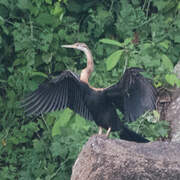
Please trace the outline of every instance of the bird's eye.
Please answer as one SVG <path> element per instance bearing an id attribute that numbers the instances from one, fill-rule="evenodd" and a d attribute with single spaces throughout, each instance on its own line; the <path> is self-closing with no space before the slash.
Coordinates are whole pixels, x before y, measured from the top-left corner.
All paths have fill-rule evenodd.
<path id="1" fill-rule="evenodd" d="M 87 47 L 84 43 L 82 46 L 82 47 L 86 48 Z"/>

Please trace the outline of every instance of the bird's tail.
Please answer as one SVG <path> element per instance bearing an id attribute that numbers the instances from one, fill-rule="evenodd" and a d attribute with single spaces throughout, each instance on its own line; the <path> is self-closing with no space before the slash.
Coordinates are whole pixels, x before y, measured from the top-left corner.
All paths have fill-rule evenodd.
<path id="1" fill-rule="evenodd" d="M 150 141 L 146 139 L 142 136 L 136 133 L 131 130 L 130 130 L 126 127 L 125 126 L 120 130 L 120 134 L 119 134 L 121 139 L 123 139 L 129 141 L 133 141 L 139 143 L 146 143 Z"/>

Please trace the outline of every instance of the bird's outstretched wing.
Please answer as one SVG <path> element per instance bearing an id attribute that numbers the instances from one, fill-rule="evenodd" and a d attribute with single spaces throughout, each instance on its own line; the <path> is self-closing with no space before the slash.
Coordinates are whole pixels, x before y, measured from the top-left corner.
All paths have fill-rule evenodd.
<path id="1" fill-rule="evenodd" d="M 150 111 L 156 109 L 156 100 L 157 92 L 151 81 L 143 76 L 143 75 L 139 73 L 143 71 L 143 70 L 139 68 L 130 68 L 125 71 L 125 72 L 121 80 L 116 84 L 106 89 L 105 90 L 106 93 L 110 101 L 124 114 L 125 118 L 125 120 L 129 121 L 133 121 L 137 119 L 140 116 L 146 112 L 144 111 Z"/>
<path id="2" fill-rule="evenodd" d="M 77 113 L 85 118 L 85 119 L 92 120 L 92 116 L 87 107 L 84 101 L 85 91 L 79 78 L 79 76 L 74 73 L 70 71 L 65 71 L 60 74 L 60 75 L 53 79 L 40 85 L 37 90 L 33 92 L 23 100 L 21 104 L 25 111 L 26 115 L 38 115 L 49 112 L 64 109 L 68 107 Z"/>

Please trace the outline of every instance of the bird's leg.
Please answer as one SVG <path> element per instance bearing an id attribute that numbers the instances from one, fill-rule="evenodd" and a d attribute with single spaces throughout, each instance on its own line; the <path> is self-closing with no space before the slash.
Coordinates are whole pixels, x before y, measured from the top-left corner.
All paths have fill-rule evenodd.
<path id="1" fill-rule="evenodd" d="M 109 127 L 106 133 L 106 137 L 108 137 L 111 131 L 111 127 Z"/>
<path id="2" fill-rule="evenodd" d="M 102 132 L 103 130 L 101 126 L 99 126 L 99 130 L 98 134 L 101 135 L 102 135 Z"/>

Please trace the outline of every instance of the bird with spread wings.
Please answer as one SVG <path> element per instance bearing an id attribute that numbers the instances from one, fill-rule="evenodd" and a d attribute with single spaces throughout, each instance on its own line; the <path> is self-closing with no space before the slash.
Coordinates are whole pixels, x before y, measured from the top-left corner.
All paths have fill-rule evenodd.
<path id="1" fill-rule="evenodd" d="M 66 70 L 54 78 L 42 84 L 22 101 L 22 105 L 27 115 L 38 115 L 67 108 L 69 108 L 83 117 L 88 120 L 93 120 L 99 127 L 99 134 L 102 134 L 102 128 L 108 129 L 106 135 L 108 136 L 111 131 L 120 131 L 120 137 L 127 140 L 139 142 L 148 142 L 148 140 L 136 133 L 128 129 L 120 120 L 115 109 L 119 109 L 124 115 L 125 121 L 135 121 L 136 119 L 147 111 L 155 110 L 156 106 L 156 99 L 157 93 L 155 88 L 150 80 L 144 77 L 141 73 L 143 70 L 135 67 L 127 69 L 120 80 L 115 84 L 106 88 L 94 88 L 89 84 L 88 80 L 94 68 L 93 58 L 91 52 L 85 43 L 76 43 L 71 45 L 64 45 L 61 47 L 78 49 L 85 53 L 87 60 L 87 64 L 86 68 L 82 70 L 80 76 L 70 70 Z"/>

